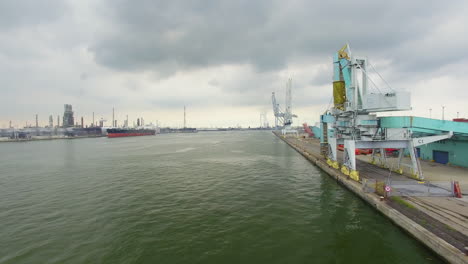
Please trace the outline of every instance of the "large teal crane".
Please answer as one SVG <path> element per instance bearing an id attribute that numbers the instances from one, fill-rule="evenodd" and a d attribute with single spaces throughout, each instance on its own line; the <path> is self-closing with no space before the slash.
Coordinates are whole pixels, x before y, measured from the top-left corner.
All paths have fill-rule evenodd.
<path id="1" fill-rule="evenodd" d="M 415 147 L 421 145 L 449 138 L 453 135 L 453 131 L 444 131 L 440 134 L 423 137 L 418 137 L 408 127 L 392 128 L 385 128 L 380 125 L 381 121 L 376 113 L 381 112 L 411 110 L 410 93 L 402 91 L 395 91 L 387 83 L 386 92 L 378 86 L 369 73 L 369 64 L 366 57 L 353 57 L 349 45 L 345 45 L 333 56 L 333 91 L 334 103 L 332 108 L 328 110 L 326 114 L 321 117 L 322 126 L 322 134 L 328 137 L 322 140 L 322 149 L 327 149 L 328 164 L 336 169 L 340 167 L 337 158 L 337 144 L 344 144 L 343 159 L 341 171 L 355 180 L 359 180 L 359 174 L 356 167 L 355 154 L 355 148 L 374 149 L 373 153 L 380 152 L 378 158 L 382 164 L 386 164 L 385 148 L 391 148 L 400 149 L 400 156 L 398 165 L 394 170 L 401 173 L 403 150 L 407 149 L 411 156 L 412 164 L 409 165 L 415 178 L 424 179 L 417 156 Z M 376 75 L 386 83 L 380 75 L 374 70 Z M 328 133 L 329 128 L 333 128 L 333 133 Z"/>

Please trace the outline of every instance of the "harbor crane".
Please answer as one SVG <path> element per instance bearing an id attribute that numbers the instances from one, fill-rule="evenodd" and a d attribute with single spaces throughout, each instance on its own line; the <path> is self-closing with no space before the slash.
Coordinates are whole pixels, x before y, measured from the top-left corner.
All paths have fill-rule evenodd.
<path id="1" fill-rule="evenodd" d="M 276 100 L 275 92 L 272 92 L 272 100 L 273 110 L 275 118 L 275 129 L 277 129 L 279 128 L 279 124 L 284 124 L 284 114 Z"/>
<path id="2" fill-rule="evenodd" d="M 355 149 L 373 149 L 372 163 L 379 162 L 382 166 L 386 167 L 386 153 L 385 149 L 392 148 L 399 150 L 399 158 L 396 168 L 388 168 L 401 174 L 403 165 L 411 168 L 412 176 L 417 179 L 424 179 L 417 155 L 416 147 L 422 145 L 453 137 L 453 131 L 441 131 L 421 137 L 407 124 L 389 125 L 391 118 L 385 117 L 377 117 L 376 113 L 381 112 L 411 110 L 410 99 L 410 92 L 396 91 L 392 89 L 364 57 L 355 57 L 351 52 L 349 45 L 346 45 L 333 56 L 333 105 L 321 118 L 321 129 L 322 133 L 321 144 L 322 153 L 326 155 L 328 165 L 338 170 L 340 166 L 337 157 L 337 145 L 344 145 L 343 158 L 340 172 L 359 182 L 359 174 L 356 167 Z M 372 78 L 369 72 L 371 68 L 387 85 L 387 91 L 379 88 Z M 411 164 L 402 164 L 402 158 L 405 149 L 411 157 Z"/>
<path id="3" fill-rule="evenodd" d="M 278 129 L 281 123 L 282 130 L 282 134 L 292 133 L 297 134 L 297 130 L 292 129 L 293 118 L 298 116 L 292 113 L 292 80 L 293 79 L 289 78 L 286 84 L 285 108 L 284 112 L 280 106 L 277 102 L 276 97 L 274 92 L 272 92 L 272 100 L 273 110 L 275 118 L 275 128 Z"/>

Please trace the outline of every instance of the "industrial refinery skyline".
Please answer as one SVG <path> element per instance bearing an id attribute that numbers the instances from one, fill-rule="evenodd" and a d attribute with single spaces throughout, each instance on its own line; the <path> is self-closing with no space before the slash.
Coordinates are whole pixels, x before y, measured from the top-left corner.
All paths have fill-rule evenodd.
<path id="1" fill-rule="evenodd" d="M 160 125 L 158 120 L 154 123 L 150 121 L 145 123 L 145 119 L 142 117 L 136 117 L 130 120 L 128 115 L 125 115 L 123 119 L 116 119 L 115 110 L 113 107 L 112 112 L 112 118 L 109 119 L 96 115 L 93 111 L 91 120 L 85 120 L 84 116 L 79 117 L 75 116 L 75 112 L 73 110 L 73 106 L 69 104 L 64 104 L 64 109 L 61 116 L 59 113 L 56 117 L 52 114 L 48 116 L 47 122 L 42 119 L 39 119 L 39 115 L 35 113 L 35 121 L 23 124 L 15 124 L 12 119 L 9 122 L 8 127 L 1 127 L 4 128 L 54 128 L 60 128 L 79 127 L 83 128 L 90 127 L 138 127 L 148 125 L 156 126 Z M 185 112 L 186 108 L 184 105 L 184 120 L 183 127 L 186 127 L 186 114 Z"/>
<path id="2" fill-rule="evenodd" d="M 183 107 L 183 117 L 181 116 L 174 122 L 180 122 L 175 125 L 173 125 L 162 123 L 158 120 L 147 120 L 142 116 L 138 116 L 130 118 L 128 114 L 120 114 L 115 112 L 115 108 L 112 108 L 112 113 L 110 114 L 110 118 L 106 118 L 107 115 L 102 115 L 92 112 L 90 119 L 86 119 L 90 116 L 76 116 L 73 106 L 69 104 L 63 104 L 64 108 L 62 114 L 51 114 L 46 118 L 35 114 L 31 120 L 22 124 L 16 120 L 10 120 L 7 126 L 0 127 L 1 128 L 64 128 L 75 127 L 79 128 L 96 127 L 138 127 L 146 125 L 150 126 L 183 128 L 188 127 L 187 110 L 186 106 Z M 258 127 L 269 127 L 270 123 L 265 113 L 261 112 Z M 226 126 L 224 127 L 243 127 L 238 124 Z M 204 128 L 223 127 L 221 126 L 211 126 L 199 126 Z"/>
<path id="3" fill-rule="evenodd" d="M 330 55 L 347 42 L 356 48 L 352 52 L 357 55 L 365 55 L 394 89 L 410 91 L 414 95 L 412 99 L 413 110 L 391 115 L 411 115 L 449 120 L 458 117 L 468 117 L 468 110 L 465 103 L 468 93 L 464 86 L 468 79 L 464 71 L 465 52 L 461 52 L 468 43 L 464 30 L 468 5 L 467 1 L 454 1 L 449 5 L 439 1 L 341 1 L 330 3 L 319 1 L 222 1 L 189 3 L 182 1 L 118 1 L 74 1 L 70 0 L 14 1 L 7 0 L 0 3 L 0 72 L 0 94 L 0 128 L 8 127 L 10 120 L 17 126 L 35 123 L 35 115 L 39 115 L 39 123 L 43 126 L 49 124 L 49 116 L 63 115 L 63 103 L 72 104 L 76 111 L 75 124 L 83 116 L 85 123 L 91 123 L 92 115 L 109 120 L 114 106 L 117 120 L 132 119 L 142 116 L 147 120 L 174 127 L 182 127 L 183 105 L 188 107 L 187 123 L 195 127 L 259 126 L 259 114 L 266 113 L 266 119 L 271 125 L 274 121 L 270 96 L 274 91 L 280 104 L 284 104 L 284 87 L 288 78 L 292 78 L 292 102 L 298 123 L 316 123 L 317 118 L 330 103 L 332 72 Z M 347 17 L 342 21 L 336 17 Z"/>
<path id="4" fill-rule="evenodd" d="M 72 113 L 72 117 L 64 119 L 66 115 L 67 110 L 59 112 L 55 112 L 48 115 L 31 114 L 29 119 L 25 121 L 10 120 L 1 123 L 0 128 L 46 127 L 58 127 L 82 127 L 101 126 L 110 127 L 113 123 L 115 127 L 128 126 L 138 126 L 140 120 L 145 120 L 142 115 L 129 116 L 128 114 L 122 113 L 112 108 L 104 114 L 94 112 L 83 114 L 83 111 L 77 111 L 78 115 Z M 245 125 L 231 121 L 220 125 L 214 125 L 209 122 L 201 122 L 201 125 L 194 124 L 187 119 L 185 111 L 186 105 L 170 122 L 166 123 L 158 119 L 153 120 L 148 119 L 146 124 L 150 124 L 160 126 L 174 127 L 181 128 L 190 124 L 194 127 L 202 128 L 217 127 L 259 127 L 274 126 L 275 122 L 275 118 L 274 111 L 270 110 L 266 110 L 256 113 L 257 115 L 251 117 L 251 122 Z M 453 111 L 447 112 L 447 106 L 441 105 L 440 109 L 434 108 L 427 109 L 427 113 L 420 115 L 421 117 L 444 120 L 451 120 L 457 118 L 463 118 L 467 116 L 457 110 L 454 116 Z M 294 126 L 301 126 L 302 122 L 312 125 L 318 121 L 308 121 L 307 118 L 302 118 L 294 116 Z M 390 116 L 401 116 L 405 112 L 412 112 L 410 111 L 401 111 L 399 112 L 380 114 Z M 279 101 L 280 105 L 286 103 L 283 101 Z M 67 106 L 72 107 L 71 105 L 65 104 Z M 285 91 L 279 91 L 280 94 Z M 68 109 L 73 112 L 72 108 Z"/>

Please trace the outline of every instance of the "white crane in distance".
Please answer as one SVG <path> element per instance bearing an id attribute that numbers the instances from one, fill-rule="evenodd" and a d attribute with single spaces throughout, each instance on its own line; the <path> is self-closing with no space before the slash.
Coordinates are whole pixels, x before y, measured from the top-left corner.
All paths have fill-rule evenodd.
<path id="1" fill-rule="evenodd" d="M 279 105 L 276 100 L 275 93 L 276 92 L 272 92 L 272 100 L 273 110 L 275 118 L 275 129 L 277 129 L 279 128 L 279 124 L 284 124 L 284 114 L 281 109 Z"/>
<path id="2" fill-rule="evenodd" d="M 275 128 L 278 129 L 280 125 L 283 127 L 282 132 L 283 134 L 292 133 L 297 134 L 297 130 L 292 129 L 291 126 L 293 122 L 293 118 L 298 116 L 292 113 L 292 80 L 290 77 L 286 83 L 285 111 L 283 112 L 279 104 L 276 100 L 275 92 L 272 92 L 272 100 L 273 110 L 275 118 Z"/>

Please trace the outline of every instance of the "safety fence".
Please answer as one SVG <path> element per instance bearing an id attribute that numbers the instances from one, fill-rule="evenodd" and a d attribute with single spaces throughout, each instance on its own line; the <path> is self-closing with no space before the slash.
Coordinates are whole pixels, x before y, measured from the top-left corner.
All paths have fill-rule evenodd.
<path id="1" fill-rule="evenodd" d="M 415 196 L 424 197 L 451 197 L 455 196 L 454 183 L 447 181 L 415 181 L 411 180 L 399 181 L 389 180 L 385 181 L 372 179 L 362 179 L 362 188 L 364 192 L 371 193 L 376 193 L 383 196 L 408 196 L 417 197 Z"/>

